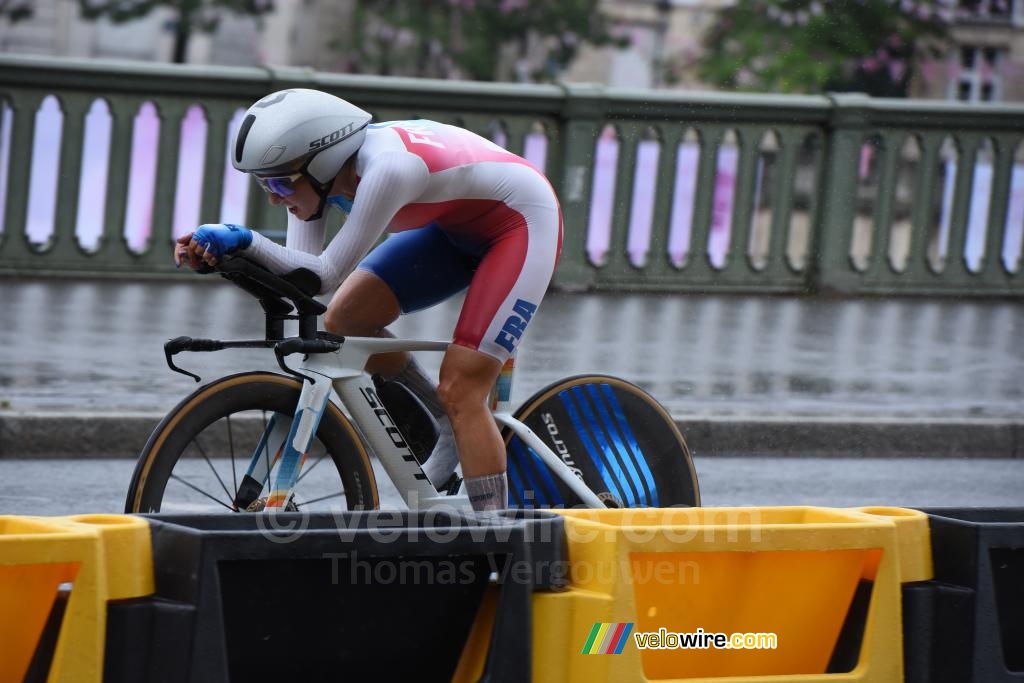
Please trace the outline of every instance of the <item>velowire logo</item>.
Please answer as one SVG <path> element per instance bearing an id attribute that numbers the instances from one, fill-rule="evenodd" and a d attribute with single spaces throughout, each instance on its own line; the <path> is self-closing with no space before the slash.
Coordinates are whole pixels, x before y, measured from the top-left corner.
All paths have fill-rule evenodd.
<path id="1" fill-rule="evenodd" d="M 628 639 L 634 623 L 595 623 L 583 648 L 582 654 L 620 654 Z"/>

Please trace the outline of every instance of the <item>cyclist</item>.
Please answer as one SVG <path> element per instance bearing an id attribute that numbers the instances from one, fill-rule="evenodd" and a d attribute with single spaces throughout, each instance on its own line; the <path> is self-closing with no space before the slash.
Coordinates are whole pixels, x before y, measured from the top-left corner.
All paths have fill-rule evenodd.
<path id="1" fill-rule="evenodd" d="M 292 89 L 269 94 L 247 109 L 232 150 L 234 168 L 254 175 L 273 205 L 284 205 L 289 212 L 286 247 L 240 225 L 206 224 L 179 238 L 174 259 L 198 268 L 203 260 L 211 266 L 228 253 L 241 252 L 279 275 L 303 267 L 319 276 L 324 294 L 336 289 L 325 314 L 325 328 L 334 334 L 358 336 L 388 335 L 385 328 L 402 314 L 429 307 L 469 287 L 451 344 L 444 356 L 437 388 L 408 354 L 386 354 L 372 358 L 366 370 L 405 383 L 438 415 L 447 414 L 440 440 L 423 467 L 429 479 L 440 488 L 460 460 L 468 497 L 476 510 L 504 508 L 507 503 L 505 445 L 485 402 L 504 362 L 513 353 L 547 289 L 561 250 L 562 220 L 556 195 L 543 174 L 523 159 L 466 130 L 422 119 L 370 124 L 370 114 L 340 98 L 316 90 Z M 335 206 L 348 216 L 341 231 L 323 248 L 326 207 Z M 392 234 L 374 249 L 384 231 Z"/>

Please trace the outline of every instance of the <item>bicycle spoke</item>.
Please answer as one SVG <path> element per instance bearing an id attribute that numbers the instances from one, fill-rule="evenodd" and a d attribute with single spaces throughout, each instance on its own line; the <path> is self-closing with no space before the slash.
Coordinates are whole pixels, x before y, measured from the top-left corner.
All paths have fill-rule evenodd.
<path id="1" fill-rule="evenodd" d="M 235 457 L 233 442 L 233 436 L 231 426 L 231 414 L 226 415 L 228 436 L 229 448 L 231 463 L 231 469 L 233 485 L 232 490 L 237 492 L 238 490 Z"/>
<path id="2" fill-rule="evenodd" d="M 344 496 L 345 494 L 344 490 L 340 491 L 340 492 L 305 501 L 301 505 L 309 505 L 326 500 L 333 498 Z M 299 505 L 297 502 L 296 505 Z"/>
<path id="3" fill-rule="evenodd" d="M 156 465 L 148 489 L 145 481 L 135 486 L 134 499 L 140 508 L 164 507 L 164 511 L 193 510 L 208 514 L 245 513 L 247 506 L 235 504 L 239 488 L 245 489 L 246 499 L 266 500 L 268 488 L 281 473 L 281 460 L 285 452 L 295 455 L 289 439 L 298 391 L 277 381 L 255 376 L 249 383 L 234 381 L 216 385 L 177 412 L 177 419 L 168 421 L 148 456 Z M 343 509 L 349 492 L 342 474 L 351 466 L 361 475 L 364 465 L 349 452 L 350 436 L 332 431 L 323 442 L 315 438 L 301 458 L 301 470 L 295 472 L 295 489 L 299 495 L 287 506 L 292 510 L 300 497 L 307 499 L 308 510 Z M 257 478 L 263 473 L 262 481 L 242 480 L 250 467 Z M 324 459 L 330 459 L 331 465 L 320 467 Z M 222 427 L 214 424 L 222 419 L 228 423 Z M 365 494 L 362 486 L 357 486 L 361 499 Z M 224 466 L 231 468 L 231 474 L 221 471 Z M 362 476 L 355 478 L 356 483 L 363 485 Z"/>
<path id="4" fill-rule="evenodd" d="M 212 463 L 212 462 L 201 445 L 198 440 L 198 435 L 192 439 L 192 443 L 194 443 L 199 451 L 201 456 L 207 463 L 217 480 L 220 484 L 226 495 L 229 500 L 233 499 L 232 495 L 228 490 L 222 479 Z"/>
<path id="5" fill-rule="evenodd" d="M 231 506 L 226 504 L 207 492 L 172 472 L 169 477 L 172 479 L 178 481 L 188 487 L 212 500 L 222 506 L 233 512 L 237 512 L 237 510 Z"/>
<path id="6" fill-rule="evenodd" d="M 268 418 L 268 413 L 266 410 L 262 410 L 262 417 L 263 426 L 261 434 L 264 436 L 262 437 L 269 439 L 270 418 Z M 269 443 L 265 443 L 262 449 L 264 453 L 269 450 Z"/>

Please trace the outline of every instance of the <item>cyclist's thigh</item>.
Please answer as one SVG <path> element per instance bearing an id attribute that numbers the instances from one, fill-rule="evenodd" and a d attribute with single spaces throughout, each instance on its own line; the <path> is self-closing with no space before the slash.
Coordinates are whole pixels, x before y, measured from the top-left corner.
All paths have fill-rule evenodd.
<path id="1" fill-rule="evenodd" d="M 391 236 L 364 258 L 357 268 L 376 274 L 391 290 L 397 299 L 403 313 L 413 312 L 436 304 L 463 290 L 469 285 L 479 259 L 456 247 L 446 235 L 435 224 L 398 233 Z"/>
<path id="2" fill-rule="evenodd" d="M 372 336 L 395 321 L 401 313 L 399 302 L 388 284 L 368 270 L 356 270 L 344 281 L 332 298 L 328 306 L 324 321 L 326 330 L 335 334 L 357 336 Z"/>
<path id="3" fill-rule="evenodd" d="M 490 245 L 473 277 L 454 335 L 455 343 L 483 352 L 503 361 L 512 354 L 543 298 L 557 263 L 561 240 L 561 218 L 557 203 L 552 196 L 549 203 L 527 203 L 517 206 L 513 203 L 501 212 L 501 220 L 508 225 Z"/>

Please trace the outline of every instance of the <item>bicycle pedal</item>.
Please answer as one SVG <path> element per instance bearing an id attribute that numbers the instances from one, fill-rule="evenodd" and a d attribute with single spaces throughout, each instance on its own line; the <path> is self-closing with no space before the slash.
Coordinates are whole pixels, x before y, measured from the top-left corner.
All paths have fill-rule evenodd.
<path id="1" fill-rule="evenodd" d="M 248 505 L 245 509 L 246 512 L 260 512 L 266 509 L 267 497 L 259 497 Z M 283 511 L 288 512 L 295 512 L 299 510 L 294 500 L 290 500 Z"/>

